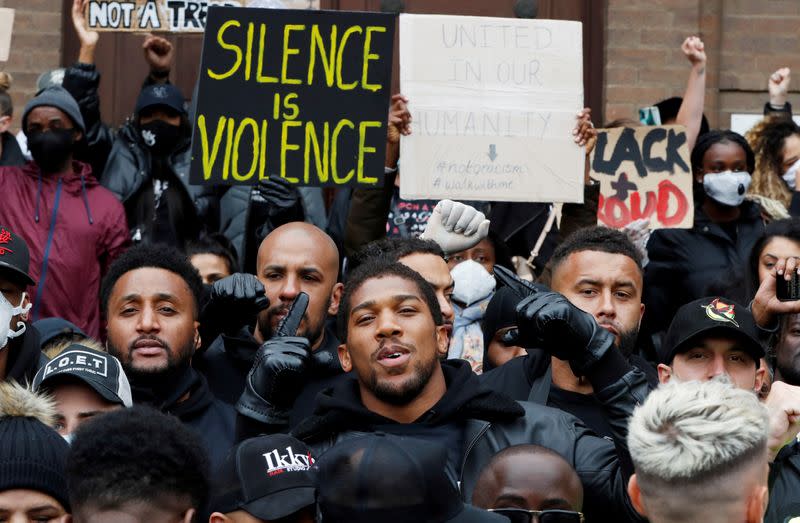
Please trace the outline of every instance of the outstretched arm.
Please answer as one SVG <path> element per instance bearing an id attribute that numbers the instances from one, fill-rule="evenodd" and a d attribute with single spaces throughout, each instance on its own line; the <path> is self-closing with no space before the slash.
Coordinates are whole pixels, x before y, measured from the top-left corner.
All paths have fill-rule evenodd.
<path id="1" fill-rule="evenodd" d="M 703 42 L 699 37 L 692 36 L 686 39 L 681 47 L 682 50 L 692 66 L 683 100 L 675 122 L 684 126 L 687 134 L 687 145 L 690 151 L 694 146 L 699 134 L 703 116 L 706 81 L 706 55 Z"/>

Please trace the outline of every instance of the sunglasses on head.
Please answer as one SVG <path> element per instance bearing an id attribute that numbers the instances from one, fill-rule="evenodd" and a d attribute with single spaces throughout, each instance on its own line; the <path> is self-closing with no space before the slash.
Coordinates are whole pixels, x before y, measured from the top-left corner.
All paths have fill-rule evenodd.
<path id="1" fill-rule="evenodd" d="M 553 510 L 529 510 L 517 508 L 499 508 L 497 509 L 489 509 L 489 511 L 502 515 L 509 519 L 511 523 L 534 523 L 534 521 L 541 523 L 584 523 L 584 517 L 582 513 L 573 511 L 552 509 Z"/>

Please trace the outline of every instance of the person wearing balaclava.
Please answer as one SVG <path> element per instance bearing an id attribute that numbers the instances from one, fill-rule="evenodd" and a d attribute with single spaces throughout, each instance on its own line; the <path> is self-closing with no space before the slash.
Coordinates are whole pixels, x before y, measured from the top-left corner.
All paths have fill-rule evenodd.
<path id="1" fill-rule="evenodd" d="M 191 162 L 191 130 L 184 105 L 184 97 L 176 86 L 166 83 L 145 86 L 138 97 L 133 118 L 127 121 L 120 129 L 109 156 L 101 182 L 123 202 L 130 229 L 131 240 L 135 243 L 163 243 L 182 249 L 190 242 L 198 239 L 202 226 L 215 229 L 218 201 L 214 188 L 189 183 L 189 170 Z"/>
<path id="2" fill-rule="evenodd" d="M 745 199 L 755 165 L 754 154 L 744 137 L 731 131 L 714 130 L 700 137 L 691 154 L 691 165 L 695 182 L 695 203 L 694 224 L 691 229 L 661 229 L 653 231 L 647 246 L 649 261 L 645 269 L 644 292 L 645 313 L 642 332 L 655 333 L 665 331 L 675 312 L 681 305 L 706 296 L 723 282 L 727 289 L 739 285 L 744 286 L 744 269 L 753 246 L 762 234 L 765 226 L 760 206 L 756 203 Z"/>
<path id="3" fill-rule="evenodd" d="M 0 166 L 0 195 L 4 203 L 0 208 L 0 223 L 25 238 L 30 251 L 30 277 L 38 283 L 25 289 L 32 300 L 31 321 L 49 317 L 60 317 L 78 326 L 92 338 L 101 335 L 100 313 L 98 296 L 101 278 L 109 264 L 127 247 L 128 237 L 124 209 L 115 196 L 99 185 L 89 165 L 73 159 L 75 145 L 84 133 L 84 123 L 76 101 L 64 88 L 56 86 L 42 91 L 25 106 L 21 121 L 33 159 L 22 166 Z M 0 237 L 0 251 L 9 248 Z"/>

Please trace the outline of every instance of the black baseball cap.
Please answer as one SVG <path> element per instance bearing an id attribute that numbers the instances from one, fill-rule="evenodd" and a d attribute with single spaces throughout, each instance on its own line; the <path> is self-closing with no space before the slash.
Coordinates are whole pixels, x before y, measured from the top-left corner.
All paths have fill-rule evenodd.
<path id="1" fill-rule="evenodd" d="M 144 87 L 140 93 L 135 106 L 135 112 L 137 115 L 144 109 L 154 106 L 165 106 L 175 111 L 180 114 L 186 114 L 183 96 L 178 88 L 172 84 L 153 84 Z"/>
<path id="2" fill-rule="evenodd" d="M 7 227 L 0 225 L 0 272 L 15 280 L 19 281 L 26 285 L 37 285 L 29 273 L 30 256 L 28 246 L 24 239 L 12 231 Z"/>
<path id="3" fill-rule="evenodd" d="M 441 444 L 416 438 L 377 433 L 342 441 L 323 454 L 317 464 L 320 512 L 325 523 L 403 523 L 411 521 L 424 521 L 428 523 L 475 523 L 508 522 L 507 518 L 465 504 L 461 499 L 453 477 L 448 475 L 447 451 Z"/>
<path id="4" fill-rule="evenodd" d="M 742 343 L 742 347 L 757 361 L 765 355 L 765 349 L 759 339 L 759 331 L 752 314 L 746 307 L 724 297 L 706 297 L 689 303 L 679 308 L 674 317 L 668 329 L 659 352 L 659 358 L 662 363 L 670 364 L 676 354 L 680 353 L 687 349 L 690 342 L 701 336 L 710 336 L 716 333 L 736 336 Z"/>
<path id="5" fill-rule="evenodd" d="M 109 354 L 92 349 L 76 343 L 71 345 L 43 366 L 36 374 L 33 381 L 33 390 L 47 389 L 57 378 L 68 376 L 78 379 L 90 387 L 106 400 L 110 402 L 128 407 L 132 407 L 132 396 L 129 382 L 118 359 Z"/>
<path id="6" fill-rule="evenodd" d="M 316 492 L 312 470 L 314 462 L 311 452 L 305 444 L 290 436 L 282 434 L 274 434 L 245 440 L 233 447 L 218 470 L 212 488 L 210 509 L 215 512 L 227 513 L 242 510 L 259 519 L 274 520 L 286 517 L 316 503 Z"/>

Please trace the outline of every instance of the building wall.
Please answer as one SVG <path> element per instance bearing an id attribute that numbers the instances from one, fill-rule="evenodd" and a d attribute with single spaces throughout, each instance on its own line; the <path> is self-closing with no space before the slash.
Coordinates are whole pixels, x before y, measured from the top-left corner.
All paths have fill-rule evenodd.
<path id="1" fill-rule="evenodd" d="M 62 0 L 0 0 L 0 7 L 15 8 L 15 17 L 9 59 L 7 63 L 0 63 L 0 69 L 10 73 L 15 78 L 10 91 L 14 105 L 14 127 L 17 128 L 25 103 L 36 93 L 36 81 L 41 72 L 60 67 L 61 58 L 62 28 Z"/>
<path id="2" fill-rule="evenodd" d="M 705 113 L 713 127 L 729 127 L 731 114 L 735 112 L 760 113 L 767 98 L 767 77 L 781 66 L 796 67 L 794 84 L 788 100 L 800 102 L 797 96 L 800 86 L 800 64 L 796 64 L 800 53 L 798 33 L 800 26 L 800 0 L 608 0 L 606 33 L 605 90 L 605 120 L 637 117 L 638 109 L 667 97 L 682 95 L 690 68 L 679 47 L 685 37 L 697 34 L 704 40 L 708 57 L 708 69 Z"/>

